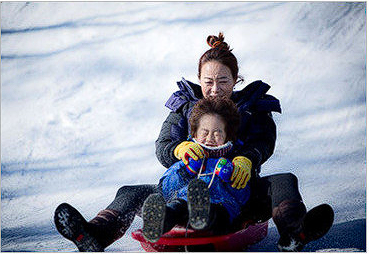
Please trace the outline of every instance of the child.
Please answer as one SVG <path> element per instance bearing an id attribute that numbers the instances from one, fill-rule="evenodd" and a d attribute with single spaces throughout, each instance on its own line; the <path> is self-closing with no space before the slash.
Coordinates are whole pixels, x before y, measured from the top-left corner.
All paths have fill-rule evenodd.
<path id="1" fill-rule="evenodd" d="M 233 169 L 232 162 L 225 158 L 232 152 L 233 142 L 236 136 L 240 120 L 237 108 L 231 100 L 225 99 L 200 99 L 193 108 L 189 121 L 191 130 L 192 141 L 200 145 L 193 149 L 200 149 L 202 153 L 206 154 L 206 158 L 195 160 L 179 154 L 181 150 L 179 145 L 174 152 L 177 158 L 186 158 L 174 164 L 165 172 L 159 183 L 162 194 L 152 194 L 145 201 L 143 208 L 143 234 L 146 240 L 153 242 L 158 241 L 162 234 L 170 230 L 176 225 L 186 226 L 188 222 L 194 230 L 211 230 L 214 234 L 226 233 L 230 228 L 231 223 L 235 217 L 239 215 L 241 206 L 246 203 L 250 195 L 250 191 L 247 183 L 250 178 L 250 173 L 239 176 Z M 184 141 L 183 145 L 188 144 Z"/>

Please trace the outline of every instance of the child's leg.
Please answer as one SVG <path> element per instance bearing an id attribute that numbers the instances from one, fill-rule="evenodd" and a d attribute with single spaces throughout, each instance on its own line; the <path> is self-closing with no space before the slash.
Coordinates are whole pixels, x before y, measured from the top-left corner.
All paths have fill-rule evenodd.
<path id="1" fill-rule="evenodd" d="M 231 227 L 230 218 L 229 214 L 225 207 L 220 204 L 211 204 L 210 213 L 210 221 L 209 225 L 207 229 L 212 231 L 215 235 L 225 234 L 229 233 L 231 231 Z"/>
<path id="2" fill-rule="evenodd" d="M 146 199 L 144 203 L 142 212 L 143 222 L 143 235 L 145 239 L 151 242 L 157 242 L 163 234 L 171 230 L 176 224 L 185 225 L 188 219 L 187 205 L 184 200 L 177 199 L 170 202 L 166 205 L 164 197 L 160 194 L 152 194 Z"/>
<path id="3" fill-rule="evenodd" d="M 143 225 L 143 235 L 146 240 L 152 242 L 157 242 L 160 238 L 163 233 L 166 211 L 166 205 L 164 197 L 160 194 L 151 194 L 145 201 L 143 205 L 142 211 Z"/>
<path id="4" fill-rule="evenodd" d="M 191 180 L 194 179 L 194 175 L 190 175 L 185 168 L 178 168 L 180 164 L 175 164 L 166 172 L 164 176 L 160 181 L 158 187 L 159 189 L 162 193 L 166 201 L 171 200 L 172 200 L 176 198 L 178 194 L 178 193 L 181 189 L 186 188 Z"/>
<path id="5" fill-rule="evenodd" d="M 186 226 L 188 222 L 188 218 L 189 216 L 188 214 L 187 203 L 185 200 L 181 199 L 177 199 L 170 201 L 166 206 L 166 219 L 164 225 L 164 233 L 170 231 L 174 226 L 178 225 L 182 226 Z"/>
<path id="6" fill-rule="evenodd" d="M 222 234 L 230 231 L 230 219 L 229 214 L 225 207 L 220 204 L 214 204 L 210 202 L 210 195 L 209 190 L 205 182 L 199 179 L 195 179 L 190 182 L 188 186 L 188 199 L 189 221 L 191 227 L 197 230 L 208 230 L 213 231 L 214 234 Z"/>
<path id="7" fill-rule="evenodd" d="M 210 221 L 210 195 L 209 190 L 205 182 L 199 179 L 194 179 L 189 183 L 188 187 L 187 196 L 188 204 L 189 218 L 189 222 L 192 228 L 197 230 L 201 230 L 206 228 Z"/>

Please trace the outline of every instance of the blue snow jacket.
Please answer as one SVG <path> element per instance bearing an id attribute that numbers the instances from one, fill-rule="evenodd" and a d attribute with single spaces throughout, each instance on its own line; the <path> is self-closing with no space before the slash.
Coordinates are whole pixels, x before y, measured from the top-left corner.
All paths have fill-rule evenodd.
<path id="1" fill-rule="evenodd" d="M 221 178 L 214 174 L 214 178 L 209 188 L 211 203 L 222 204 L 227 210 L 230 216 L 230 222 L 241 213 L 241 207 L 248 201 L 250 194 L 250 188 L 248 183 L 244 189 L 237 189 L 231 187 L 231 183 L 224 182 Z M 191 180 L 198 176 L 189 173 L 182 161 L 178 161 L 168 169 L 160 180 L 160 184 L 164 198 L 167 202 L 173 199 L 179 198 L 187 201 L 187 186 Z M 213 172 L 215 169 L 216 164 L 219 158 L 207 158 L 205 161 L 205 167 L 202 173 L 209 173 L 208 175 L 200 176 L 200 179 L 204 181 L 208 186 L 213 176 Z"/>
<path id="2" fill-rule="evenodd" d="M 244 156 L 248 158 L 252 161 L 252 179 L 259 174 L 261 165 L 273 154 L 276 140 L 276 127 L 271 112 L 277 112 L 281 113 L 281 107 L 278 99 L 265 93 L 270 89 L 269 85 L 259 80 L 248 85 L 242 90 L 233 92 L 231 99 L 237 106 L 241 115 L 241 124 L 238 133 L 238 137 L 239 141 L 234 144 L 233 154 L 228 155 L 230 160 L 237 156 Z M 158 138 L 156 141 L 156 154 L 158 159 L 164 167 L 168 168 L 179 160 L 174 155 L 174 150 L 176 146 L 187 139 L 190 132 L 188 120 L 193 106 L 199 99 L 203 98 L 201 87 L 184 79 L 176 83 L 180 91 L 173 93 L 165 105 L 171 110 L 169 115 L 163 124 Z"/>

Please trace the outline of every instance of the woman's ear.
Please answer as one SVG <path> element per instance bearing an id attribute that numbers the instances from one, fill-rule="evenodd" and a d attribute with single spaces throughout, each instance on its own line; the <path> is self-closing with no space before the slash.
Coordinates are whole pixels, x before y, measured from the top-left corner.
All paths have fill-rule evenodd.
<path id="1" fill-rule="evenodd" d="M 235 89 L 235 86 L 236 84 L 241 82 L 242 84 L 244 82 L 244 78 L 240 75 L 234 80 L 234 85 L 233 89 Z"/>

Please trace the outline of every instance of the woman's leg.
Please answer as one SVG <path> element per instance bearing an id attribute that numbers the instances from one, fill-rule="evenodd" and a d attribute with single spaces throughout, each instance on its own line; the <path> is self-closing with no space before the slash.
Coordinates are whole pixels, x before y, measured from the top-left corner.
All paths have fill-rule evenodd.
<path id="1" fill-rule="evenodd" d="M 83 217 L 75 208 L 70 205 L 66 203 L 62 203 L 56 208 L 54 216 L 54 222 L 57 229 L 60 234 L 66 238 L 74 243 L 77 247 L 79 251 L 84 252 L 102 252 L 105 247 L 98 240 L 89 228 L 89 224 Z"/>
<path id="2" fill-rule="evenodd" d="M 303 207 L 301 196 L 298 189 L 297 178 L 292 174 L 287 173 L 283 174 L 277 174 L 254 179 L 249 182 L 251 191 L 251 195 L 250 198 L 244 207 L 242 207 L 240 216 L 236 218 L 235 223 L 240 224 L 244 221 L 249 220 L 255 222 L 261 222 L 269 220 L 272 216 L 273 209 L 279 206 L 284 200 L 295 200 L 297 204 L 301 203 Z M 303 217 L 304 212 L 302 212 Z M 302 207 L 301 210 L 304 210 Z"/>
<path id="3" fill-rule="evenodd" d="M 302 221 L 306 213 L 306 208 L 303 202 L 300 194 L 298 188 L 298 181 L 296 176 L 290 173 L 284 174 L 279 174 L 268 176 L 264 178 L 270 185 L 269 189 L 270 193 L 271 201 L 272 213 L 272 217 L 275 223 L 280 234 L 281 235 L 287 234 L 288 232 L 297 231 L 300 229 Z"/>
<path id="4" fill-rule="evenodd" d="M 144 200 L 151 194 L 157 192 L 157 185 L 152 185 L 147 184 L 143 185 L 134 185 L 124 186 L 119 189 L 114 200 L 107 207 L 107 208 L 99 212 L 96 217 L 89 222 L 89 223 L 96 233 L 97 237 L 103 241 L 103 245 L 106 247 L 122 237 L 133 222 L 135 215 L 141 216 L 141 210 Z"/>
<path id="5" fill-rule="evenodd" d="M 146 184 L 144 185 L 131 185 L 122 187 L 118 190 L 115 198 L 110 205 L 107 206 L 107 209 L 109 209 L 117 211 L 121 214 L 131 215 L 131 217 L 135 215 L 141 215 L 141 209 L 146 198 L 151 194 L 159 192 L 157 185 L 153 184 Z"/>
<path id="6" fill-rule="evenodd" d="M 265 206 L 267 209 L 266 214 L 270 214 L 277 227 L 280 237 L 278 244 L 279 249 L 285 251 L 301 251 L 305 244 L 311 241 L 316 240 L 326 234 L 332 225 L 334 216 L 332 208 L 328 205 L 324 204 L 318 206 L 306 213 L 306 209 L 298 189 L 298 180 L 296 176 L 290 173 L 286 173 L 282 174 L 277 174 L 260 178 L 257 190 L 261 192 L 260 196 L 264 196 L 266 200 L 270 199 L 270 206 Z"/>
<path id="7" fill-rule="evenodd" d="M 95 218 L 88 222 L 83 217 L 77 210 L 68 204 L 62 204 L 55 210 L 54 220 L 58 231 L 66 238 L 74 242 L 80 251 L 101 251 L 115 241 L 122 237 L 131 224 L 135 215 L 139 213 L 146 197 L 158 191 L 156 185 L 135 185 L 133 186 L 124 186 L 119 189 L 113 202 L 105 209 L 99 212 Z"/>

